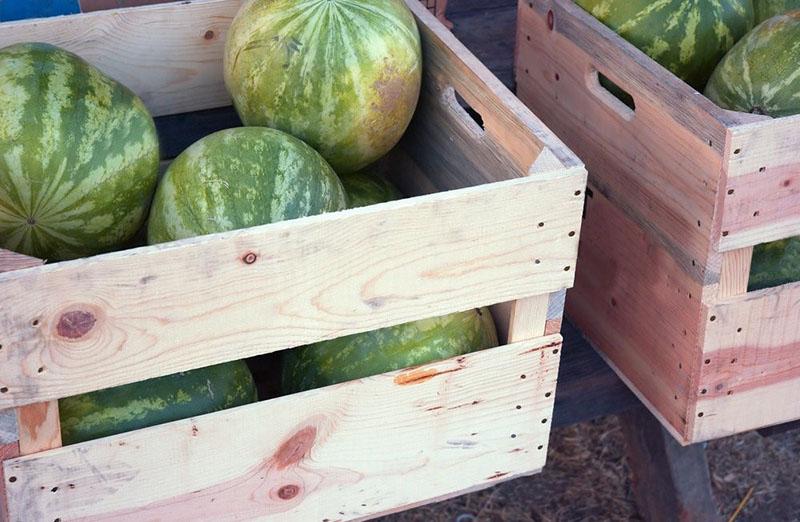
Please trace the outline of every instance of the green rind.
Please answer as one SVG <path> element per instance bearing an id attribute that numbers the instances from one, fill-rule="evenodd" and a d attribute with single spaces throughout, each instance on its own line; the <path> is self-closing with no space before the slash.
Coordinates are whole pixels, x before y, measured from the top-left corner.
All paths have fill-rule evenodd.
<path id="1" fill-rule="evenodd" d="M 777 117 L 800 114 L 800 9 L 786 14 L 773 17 L 759 25 L 738 42 L 718 65 L 705 90 L 705 95 L 721 107 L 735 111 L 759 113 Z"/>
<path id="2" fill-rule="evenodd" d="M 421 49 L 419 35 L 414 18 L 402 0 L 252 0 L 244 4 L 231 25 L 224 55 L 225 83 L 243 123 L 281 129 L 301 139 L 319 151 L 339 174 L 354 172 L 379 159 L 398 142 L 409 123 L 418 99 L 421 81 Z"/>
<path id="3" fill-rule="evenodd" d="M 256 387 L 245 361 L 235 361 L 217 365 L 61 399 L 59 405 L 62 440 L 64 444 L 72 444 L 234 407 L 254 402 L 257 398 Z"/>
<path id="4" fill-rule="evenodd" d="M 290 393 L 311 389 L 444 359 L 471 352 L 496 346 L 498 342 L 495 326 L 488 308 L 481 308 L 413 322 L 321 342 L 285 352 L 283 359 L 282 385 L 285 392 Z"/>
<path id="5" fill-rule="evenodd" d="M 734 44 L 740 38 L 751 29 L 755 21 L 751 0 L 576 0 L 576 3 L 670 71 L 696 89 L 702 90 L 717 63 Z"/>
<path id="6" fill-rule="evenodd" d="M 49 260 L 63 260 L 95 254 L 121 246 L 142 226 L 156 184 L 159 160 L 158 143 L 154 121 L 141 101 L 129 90 L 72 53 L 47 44 L 15 44 L 0 50 L 0 247 Z"/>
<path id="7" fill-rule="evenodd" d="M 776 15 L 800 8 L 800 0 L 754 0 L 755 17 L 756 23 L 760 23 Z"/>
<path id="8" fill-rule="evenodd" d="M 800 281 L 800 236 L 788 239 L 757 245 L 754 249 L 748 288 L 748 292 L 785 284 Z"/>
<path id="9" fill-rule="evenodd" d="M 397 188 L 383 176 L 377 173 L 362 170 L 358 172 L 339 176 L 347 196 L 348 202 L 348 208 L 354 208 L 372 205 L 399 199 L 403 197 Z"/>
<path id="10" fill-rule="evenodd" d="M 247 127 L 223 130 L 203 138 L 181 153 L 169 167 L 156 192 L 148 225 L 148 240 L 150 244 L 243 228 L 345 209 L 346 197 L 337 175 L 319 154 L 301 141 L 281 131 L 258 127 Z"/>

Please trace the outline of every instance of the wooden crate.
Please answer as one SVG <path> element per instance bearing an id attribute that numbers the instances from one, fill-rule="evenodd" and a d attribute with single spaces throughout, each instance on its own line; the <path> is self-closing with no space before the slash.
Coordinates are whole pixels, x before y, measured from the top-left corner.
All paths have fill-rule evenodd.
<path id="1" fill-rule="evenodd" d="M 281 516 L 281 520 L 361 520 L 539 471 L 544 466 L 561 342 L 559 332 L 564 291 L 573 281 L 586 178 L 584 166 L 530 111 L 510 94 L 419 2 L 408 0 L 422 33 L 424 61 L 423 95 L 411 127 L 388 163 L 394 180 L 411 198 L 399 201 L 44 266 L 40 261 L 0 250 L 0 409 L 16 408 L 20 441 L 0 440 L 0 455 L 22 454 L 2 464 L 11 520 L 236 520 Z M 503 346 L 477 353 L 80 444 L 60 448 L 57 400 L 63 397 L 483 305 L 492 305 Z M 221 57 L 227 28 L 241 2 L 237 0 L 203 0 L 0 24 L 0 46 L 30 39 L 55 43 L 75 51 L 136 91 L 156 116 L 230 105 L 222 80 Z M 483 118 L 475 120 L 465 110 L 456 93 Z"/>
<path id="2" fill-rule="evenodd" d="M 753 245 L 800 234 L 800 116 L 773 119 L 722 110 L 568 0 L 519 1 L 516 61 L 517 95 L 585 160 L 591 176 L 576 285 L 567 302 L 567 313 L 678 440 L 689 444 L 800 417 L 800 283 L 754 292 L 746 292 Z M 598 73 L 608 77 L 633 97 L 634 111 L 598 84 Z"/>

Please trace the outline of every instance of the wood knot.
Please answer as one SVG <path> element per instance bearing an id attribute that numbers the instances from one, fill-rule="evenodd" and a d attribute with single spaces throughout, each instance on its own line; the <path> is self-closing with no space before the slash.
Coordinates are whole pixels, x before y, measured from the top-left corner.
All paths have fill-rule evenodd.
<path id="1" fill-rule="evenodd" d="M 293 484 L 283 485 L 277 492 L 278 497 L 284 500 L 288 500 L 293 498 L 297 496 L 300 491 L 300 486 Z"/>
<path id="2" fill-rule="evenodd" d="M 308 453 L 313 445 L 316 438 L 317 428 L 313 426 L 307 426 L 297 432 L 280 446 L 274 456 L 275 462 L 278 469 L 282 469 L 296 464 L 302 460 Z"/>
<path id="3" fill-rule="evenodd" d="M 97 320 L 95 316 L 90 312 L 83 310 L 74 310 L 62 314 L 56 328 L 58 335 L 64 338 L 71 339 L 77 339 L 86 335 L 94 326 Z"/>

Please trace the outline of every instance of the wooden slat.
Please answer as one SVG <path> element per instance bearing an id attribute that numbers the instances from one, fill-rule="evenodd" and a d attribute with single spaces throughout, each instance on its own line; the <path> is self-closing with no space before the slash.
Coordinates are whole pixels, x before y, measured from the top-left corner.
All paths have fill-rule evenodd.
<path id="1" fill-rule="evenodd" d="M 0 444 L 0 522 L 9 522 L 8 513 L 6 491 L 6 482 L 2 462 L 9 459 L 16 457 L 20 454 L 18 442 L 12 442 L 10 443 L 4 443 Z"/>
<path id="2" fill-rule="evenodd" d="M 579 224 L 583 198 L 574 194 L 583 186 L 570 175 L 550 179 L 526 178 L 373 206 L 25 270 L 0 275 L 0 321 L 4 326 L 0 366 L 0 408 L 38 402 L 167 374 L 482 305 L 553 292 L 570 285 L 577 251 L 577 237 L 569 235 Z M 256 254 L 255 263 L 247 264 L 249 253 Z"/>
<path id="3" fill-rule="evenodd" d="M 567 314 L 609 361 L 618 373 L 632 388 L 669 426 L 674 434 L 684 433 L 688 401 L 694 392 L 690 380 L 697 362 L 700 339 L 702 284 L 694 280 L 652 237 L 597 191 L 593 191 L 587 201 L 582 233 L 581 255 L 574 288 L 567 293 Z"/>
<path id="4" fill-rule="evenodd" d="M 751 293 L 723 301 L 708 309 L 706 317 L 706 341 L 701 363 L 701 372 L 697 387 L 697 402 L 692 411 L 692 441 L 702 441 L 800 418 L 800 305 L 800 282 Z"/>
<path id="5" fill-rule="evenodd" d="M 50 401 L 31 404 L 17 408 L 17 423 L 19 431 L 19 450 L 21 455 L 27 455 L 62 446 L 58 401 Z"/>
<path id="6" fill-rule="evenodd" d="M 58 45 L 76 53 L 115 79 L 126 85 L 142 98 L 154 116 L 178 113 L 229 105 L 230 99 L 225 89 L 222 74 L 222 56 L 227 29 L 241 4 L 241 0 L 201 0 L 142 7 L 138 7 L 44 19 L 6 23 L 0 26 L 0 48 L 18 42 L 40 41 Z"/>
<path id="7" fill-rule="evenodd" d="M 721 269 L 719 291 L 717 295 L 712 297 L 716 299 L 723 299 L 747 293 L 750 272 L 753 254 L 753 247 L 747 247 L 737 250 L 727 252 L 722 255 L 722 265 Z"/>
<path id="8" fill-rule="evenodd" d="M 21 458 L 5 462 L 5 474 L 16 478 L 8 484 L 11 514 L 26 520 L 171 520 L 222 519 L 341 520 L 362 518 L 444 495 L 491 484 L 535 471 L 544 465 L 554 390 L 559 358 L 551 352 L 561 346 L 561 336 L 552 336 L 467 355 L 414 369 L 364 379 Z"/>

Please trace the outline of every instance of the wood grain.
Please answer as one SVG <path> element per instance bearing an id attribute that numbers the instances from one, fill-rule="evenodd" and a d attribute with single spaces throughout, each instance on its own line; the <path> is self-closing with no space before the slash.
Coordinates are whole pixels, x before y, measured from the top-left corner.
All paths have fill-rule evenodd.
<path id="1" fill-rule="evenodd" d="M 19 455 L 19 447 L 18 442 L 0 444 L 0 522 L 10 522 L 8 512 L 6 492 L 6 482 L 2 462 L 6 460 L 10 459 Z"/>
<path id="2" fill-rule="evenodd" d="M 575 193 L 583 185 L 570 176 L 548 179 L 524 178 L 292 221 L 8 273 L 0 275 L 0 320 L 5 326 L 0 357 L 0 408 L 39 402 L 272 351 L 482 305 L 553 292 L 571 284 L 577 249 L 577 237 L 569 235 L 579 224 L 582 201 Z M 251 265 L 245 261 L 250 252 L 257 258 Z"/>
<path id="3" fill-rule="evenodd" d="M 58 400 L 25 405 L 17 408 L 17 423 L 19 431 L 19 450 L 21 455 L 27 455 L 62 446 Z"/>
<path id="4" fill-rule="evenodd" d="M 422 367 L 364 379 L 8 461 L 4 471 L 17 479 L 8 485 L 11 515 L 32 520 L 92 520 L 261 519 L 280 516 L 282 520 L 344 520 L 364 518 L 459 490 L 486 486 L 540 469 L 544 463 L 558 362 L 552 351 L 562 343 L 558 335 L 475 353 Z"/>
<path id="5" fill-rule="evenodd" d="M 722 299 L 747 293 L 749 279 L 753 254 L 753 247 L 747 247 L 740 249 L 724 253 L 722 263 L 719 290 L 718 294 L 712 297 Z M 704 296 L 705 302 L 709 302 L 709 294 L 713 294 L 708 290 Z"/>

